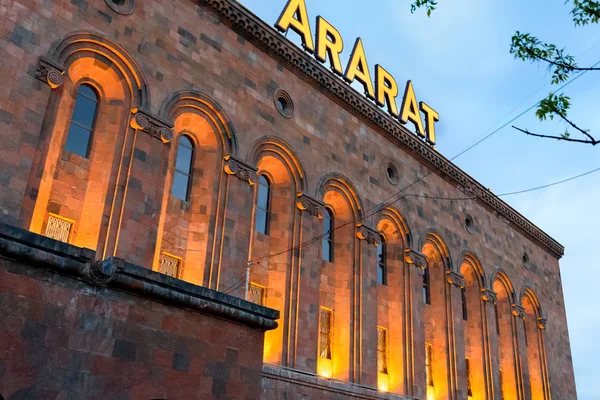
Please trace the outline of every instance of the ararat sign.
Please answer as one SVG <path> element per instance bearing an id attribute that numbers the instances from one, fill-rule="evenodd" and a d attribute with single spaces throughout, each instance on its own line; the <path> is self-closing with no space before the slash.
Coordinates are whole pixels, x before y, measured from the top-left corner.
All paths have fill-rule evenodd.
<path id="1" fill-rule="evenodd" d="M 375 67 L 375 79 L 372 78 L 361 38 L 356 39 L 346 70 L 342 70 L 340 55 L 344 47 L 343 40 L 338 30 L 319 15 L 315 23 L 317 31 L 314 41 L 308 17 L 305 0 L 288 0 L 287 4 L 275 25 L 280 32 L 285 33 L 290 29 L 300 35 L 304 49 L 314 55 L 316 59 L 325 64 L 328 58 L 333 72 L 342 77 L 348 83 L 359 82 L 364 88 L 366 97 L 374 101 L 381 107 L 386 107 L 389 114 L 404 124 L 410 122 L 414 124 L 417 134 L 433 146 L 436 142 L 435 129 L 435 122 L 439 121 L 439 115 L 433 108 L 423 102 L 417 103 L 411 80 L 407 82 L 400 110 L 396 101 L 399 91 L 395 78 L 378 63 Z M 422 118 L 421 112 L 425 115 L 425 125 Z"/>

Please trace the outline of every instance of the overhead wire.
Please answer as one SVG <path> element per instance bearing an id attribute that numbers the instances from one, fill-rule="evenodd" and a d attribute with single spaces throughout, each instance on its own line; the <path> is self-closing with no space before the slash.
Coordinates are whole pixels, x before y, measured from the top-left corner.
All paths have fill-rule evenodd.
<path id="1" fill-rule="evenodd" d="M 387 204 L 388 201 L 399 195 L 407 189 L 422 181 L 433 173 L 438 171 L 440 168 L 436 167 L 418 179 L 378 204 L 368 210 L 367 214 L 359 215 L 358 217 L 339 226 L 334 227 L 332 231 L 316 236 L 308 241 L 282 251 L 248 261 L 251 266 L 264 260 L 268 259 L 296 250 L 298 250 L 315 242 L 321 239 L 331 232 L 351 224 L 357 223 L 398 202 L 407 196 L 401 197 Z M 494 130 L 460 152 L 449 160 L 452 161 L 463 155 L 488 139 L 539 105 L 542 101 L 540 100 Z M 519 194 L 541 189 L 570 181 L 597 171 L 600 169 L 596 169 L 580 175 L 552 184 L 530 189 L 497 195 L 498 197 Z M 586 70 L 580 72 L 567 82 L 562 85 L 551 93 L 554 94 L 562 90 L 575 81 L 586 74 L 590 70 Z M 600 60 L 590 67 L 594 68 L 600 64 Z M 472 200 L 476 197 L 468 197 L 461 200 Z M 228 289 L 226 293 L 237 289 L 239 286 L 233 289 Z M 245 275 L 240 281 L 245 281 Z M 238 285 L 236 281 L 232 286 Z M 461 198 L 457 198 L 454 200 L 460 200 Z M 540 88 L 536 93 L 542 89 Z"/>

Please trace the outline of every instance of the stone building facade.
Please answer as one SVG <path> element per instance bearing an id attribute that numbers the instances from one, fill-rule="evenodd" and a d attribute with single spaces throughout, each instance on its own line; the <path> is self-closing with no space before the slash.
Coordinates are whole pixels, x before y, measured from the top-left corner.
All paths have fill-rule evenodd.
<path id="1" fill-rule="evenodd" d="M 559 267 L 563 247 L 387 114 L 234 0 L 70 0 L 10 0 L 2 3 L 0 115 L 0 219 L 1 223 L 70 244 L 69 251 L 93 250 L 82 264 L 97 265 L 118 260 L 152 270 L 151 281 L 168 274 L 175 279 L 161 285 L 177 285 L 178 280 L 221 294 L 247 299 L 279 312 L 278 326 L 269 322 L 248 329 L 264 330 L 262 381 L 248 389 L 248 396 L 270 398 L 575 399 L 576 394 Z M 0 353 L 0 393 L 7 397 L 21 389 L 1 377 L 15 372 L 6 353 Z M 165 398 L 238 398 L 219 389 L 211 392 L 162 393 Z M 243 301 L 240 306 L 271 322 L 277 315 Z M 13 278 L 18 266 L 6 266 L 14 286 L 33 278 Z M 148 283 L 139 283 L 122 290 L 136 290 Z M 25 315 L 10 315 L 24 325 Z M 28 245 L 42 239 L 34 235 Z"/>

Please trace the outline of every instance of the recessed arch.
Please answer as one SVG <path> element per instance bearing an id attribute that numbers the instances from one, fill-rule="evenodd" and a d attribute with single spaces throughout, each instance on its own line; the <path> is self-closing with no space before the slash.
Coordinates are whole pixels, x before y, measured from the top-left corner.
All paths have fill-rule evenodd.
<path id="1" fill-rule="evenodd" d="M 490 285 L 497 295 L 501 295 L 494 287 L 495 283 L 498 282 L 504 290 L 510 303 L 515 305 L 515 292 L 514 287 L 510 279 L 504 270 L 497 268 L 492 274 L 490 281 Z"/>
<path id="2" fill-rule="evenodd" d="M 172 94 L 164 100 L 159 112 L 159 116 L 168 120 L 174 120 L 179 116 L 185 113 L 191 113 L 196 114 L 203 118 L 217 135 L 220 139 L 220 143 L 224 152 L 236 156 L 238 153 L 238 144 L 235 129 L 230 119 L 223 109 L 215 100 L 203 93 L 197 90 L 181 90 Z"/>
<path id="3" fill-rule="evenodd" d="M 98 32 L 82 31 L 73 31 L 64 36 L 52 46 L 48 54 L 48 58 L 57 63 L 68 67 L 71 63 L 80 58 L 89 57 L 97 59 L 100 62 L 113 68 L 118 71 L 121 77 L 125 82 L 132 100 L 132 107 L 146 110 L 150 110 L 150 96 L 148 84 L 141 70 L 133 58 L 129 55 L 127 51 L 103 34 Z"/>
<path id="4" fill-rule="evenodd" d="M 429 262 L 440 262 L 444 267 L 444 269 L 452 269 L 452 261 L 449 250 L 441 234 L 434 229 L 430 228 L 421 235 L 419 243 L 419 249 L 422 249 L 422 253 L 426 256 Z"/>
<path id="5" fill-rule="evenodd" d="M 411 231 L 400 211 L 395 206 L 388 206 L 382 210 L 376 220 L 379 221 L 377 225 L 377 230 L 383 233 L 388 240 L 393 239 L 400 239 L 406 249 L 412 247 L 412 236 Z M 387 226 L 386 221 L 390 222 L 392 226 Z"/>
<path id="6" fill-rule="evenodd" d="M 480 288 L 486 288 L 487 286 L 486 278 L 485 273 L 483 267 L 480 262 L 478 257 L 470 250 L 464 250 L 459 259 L 458 268 L 461 273 L 464 265 L 466 265 L 474 271 L 478 281 Z"/>
<path id="7" fill-rule="evenodd" d="M 316 197 L 323 200 L 328 192 L 333 192 L 339 194 L 348 204 L 351 219 L 357 223 L 362 221 L 363 217 L 363 206 L 357 189 L 347 177 L 339 173 L 332 172 L 322 177 L 319 182 L 316 189 Z M 339 212 L 339 208 L 335 211 Z"/>
<path id="8" fill-rule="evenodd" d="M 297 193 L 306 193 L 307 187 L 306 174 L 299 156 L 288 143 L 281 139 L 271 136 L 264 136 L 256 141 L 247 156 L 247 161 L 253 165 L 258 165 L 261 158 L 270 156 L 280 161 L 288 170 L 293 180 L 294 187 Z M 270 171 L 272 174 L 276 171 Z"/>

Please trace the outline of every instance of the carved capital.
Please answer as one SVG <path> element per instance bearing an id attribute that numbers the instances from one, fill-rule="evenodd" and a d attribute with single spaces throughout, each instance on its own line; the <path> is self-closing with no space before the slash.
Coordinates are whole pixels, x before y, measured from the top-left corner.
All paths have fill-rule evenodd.
<path id="1" fill-rule="evenodd" d="M 123 265 L 124 261 L 119 259 L 113 259 L 109 260 L 105 260 L 96 262 L 91 264 L 88 269 L 91 280 L 99 284 L 105 284 L 111 281 L 114 276 L 119 268 Z"/>
<path id="2" fill-rule="evenodd" d="M 356 225 L 356 234 L 359 239 L 364 240 L 368 243 L 377 246 L 379 246 L 381 243 L 379 232 L 360 223 Z"/>
<path id="3" fill-rule="evenodd" d="M 457 272 L 447 268 L 446 273 L 446 279 L 447 283 L 455 286 L 459 288 L 463 288 L 465 287 L 465 283 L 464 276 L 461 274 Z"/>
<path id="4" fill-rule="evenodd" d="M 404 258 L 406 263 L 408 264 L 415 265 L 417 268 L 424 269 L 427 267 L 427 261 L 426 256 L 409 248 L 405 248 L 405 254 Z"/>
<path id="5" fill-rule="evenodd" d="M 511 304 L 511 312 L 515 318 L 516 317 L 519 318 L 524 319 L 525 315 L 525 308 L 517 304 Z"/>
<path id="6" fill-rule="evenodd" d="M 50 86 L 53 89 L 57 88 L 63 84 L 64 80 L 63 76 L 66 70 L 65 67 L 48 59 L 44 57 L 41 57 L 37 68 L 35 77 L 39 80 Z"/>
<path id="7" fill-rule="evenodd" d="M 229 175 L 233 175 L 240 180 L 249 184 L 253 185 L 258 182 L 257 168 L 251 165 L 246 163 L 239 159 L 231 155 L 225 155 L 224 172 Z"/>
<path id="8" fill-rule="evenodd" d="M 322 219 L 325 213 L 325 207 L 324 203 L 307 195 L 298 192 L 297 196 L 296 205 L 300 210 L 305 211 L 311 215 L 316 217 Z"/>
<path id="9" fill-rule="evenodd" d="M 539 316 L 537 319 L 537 325 L 540 330 L 545 330 L 546 328 L 547 322 L 547 318 L 546 320 L 545 316 Z"/>
<path id="10" fill-rule="evenodd" d="M 132 111 L 132 117 L 130 123 L 132 128 L 143 131 L 155 138 L 160 139 L 163 143 L 167 143 L 171 141 L 173 137 L 173 133 L 172 131 L 173 125 L 153 115 L 146 111 L 135 108 Z"/>
<path id="11" fill-rule="evenodd" d="M 481 290 L 482 296 L 483 301 L 489 302 L 492 304 L 496 304 L 497 302 L 497 293 L 492 290 L 486 288 L 482 288 Z"/>

